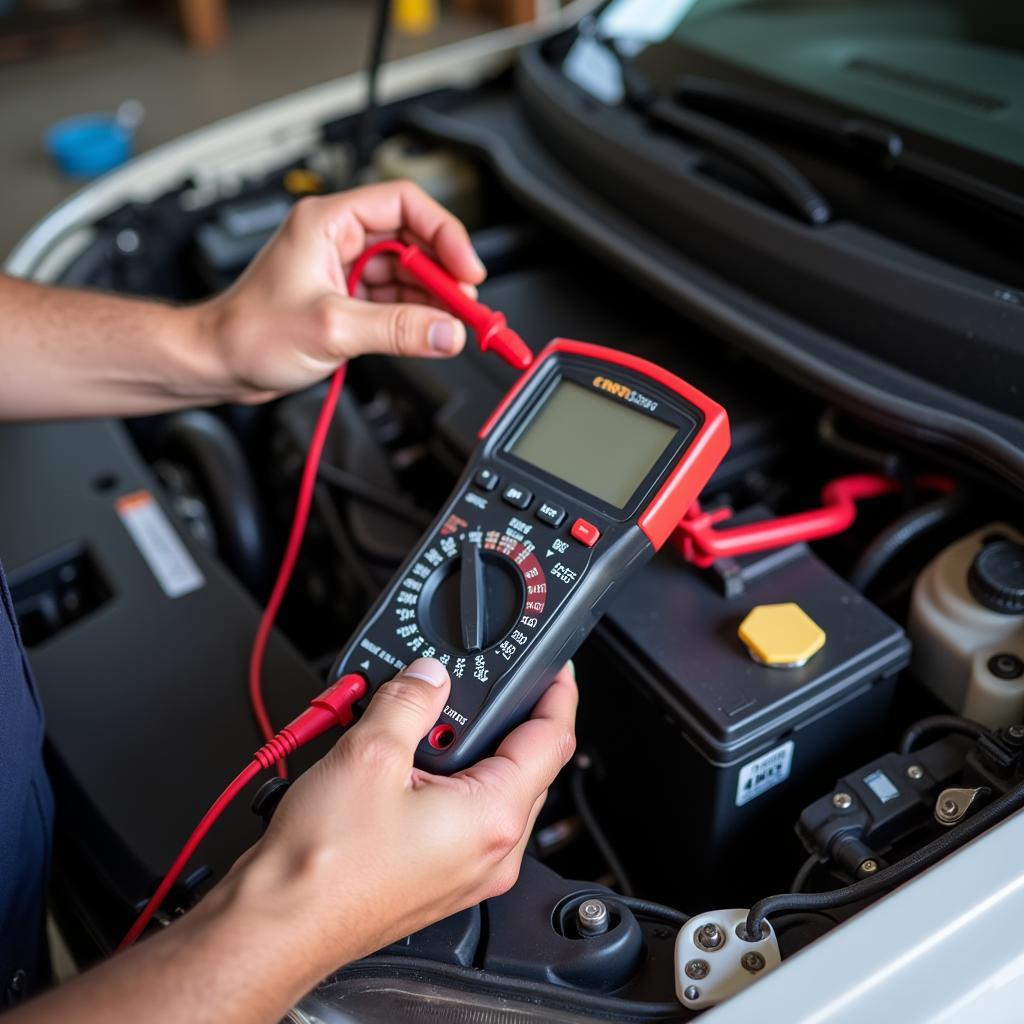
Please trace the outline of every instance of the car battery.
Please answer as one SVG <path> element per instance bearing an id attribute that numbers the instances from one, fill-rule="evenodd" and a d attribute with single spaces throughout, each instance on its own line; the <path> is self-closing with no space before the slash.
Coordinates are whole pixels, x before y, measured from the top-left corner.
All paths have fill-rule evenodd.
<path id="1" fill-rule="evenodd" d="M 627 874 L 642 884 L 642 896 L 668 901 L 692 913 L 721 906 L 746 906 L 773 891 L 786 891 L 804 855 L 793 830 L 801 809 L 846 771 L 885 750 L 885 724 L 897 674 L 909 661 L 909 644 L 901 628 L 802 545 L 725 561 L 706 571 L 696 570 L 669 546 L 635 576 L 576 659 L 581 691 L 579 748 L 592 756 L 585 792 L 595 819 L 612 842 Z M 825 633 L 824 644 L 802 664 L 776 668 L 755 659 L 739 636 L 739 626 L 755 607 L 793 602 Z M 755 507 L 736 520 L 768 518 L 771 510 Z"/>

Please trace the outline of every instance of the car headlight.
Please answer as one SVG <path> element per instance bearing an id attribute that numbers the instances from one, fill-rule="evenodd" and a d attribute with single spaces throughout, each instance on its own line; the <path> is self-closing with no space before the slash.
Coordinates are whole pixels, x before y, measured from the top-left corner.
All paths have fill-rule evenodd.
<path id="1" fill-rule="evenodd" d="M 339 979 L 307 996 L 285 1019 L 292 1024 L 422 1024 L 581 1024 L 594 1020 L 593 1014 L 531 1003 L 503 991 L 499 983 L 481 991 L 461 990 L 444 981 L 411 978 L 403 979 L 364 976 Z"/>

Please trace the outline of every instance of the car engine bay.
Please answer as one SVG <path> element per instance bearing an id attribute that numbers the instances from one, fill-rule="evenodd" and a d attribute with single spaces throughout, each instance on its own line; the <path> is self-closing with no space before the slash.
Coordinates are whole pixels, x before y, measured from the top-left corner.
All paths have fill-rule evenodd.
<path id="1" fill-rule="evenodd" d="M 701 497 L 701 510 L 734 527 L 827 506 L 821 492 L 844 478 L 885 478 L 893 486 L 857 503 L 854 521 L 829 537 L 703 561 L 678 537 L 637 573 L 574 658 L 581 691 L 577 754 L 549 792 L 515 887 L 336 973 L 292 1011 L 294 1021 L 470 1021 L 685 1020 L 739 991 L 1024 803 L 1024 542 L 1019 494 L 992 460 L 894 427 L 884 410 L 872 412 L 692 316 L 635 262 L 628 268 L 572 230 L 497 169 L 462 106 L 495 110 L 510 87 L 508 74 L 465 97 L 454 90 L 381 108 L 381 140 L 363 180 L 412 177 L 463 219 L 490 274 L 479 293 L 537 352 L 553 337 L 569 337 L 618 348 L 680 375 L 728 409 L 733 445 Z M 126 421 L 3 426 L 0 448 L 22 490 L 1 521 L 14 604 L 48 713 L 47 756 L 59 808 L 54 865 L 54 913 L 82 964 L 108 953 L 160 878 L 204 805 L 259 741 L 245 699 L 245 659 L 284 541 L 323 386 L 260 406 L 215 407 Z M 478 431 L 517 375 L 470 346 L 453 362 L 364 356 L 351 365 L 322 461 L 305 543 L 267 655 L 267 698 L 274 720 L 286 721 L 320 688 L 338 652 L 439 510 L 474 447 Z M 192 303 L 227 287 L 302 197 L 350 185 L 351 117 L 322 125 L 320 144 L 300 159 L 222 189 L 187 181 L 153 201 L 126 203 L 93 225 L 89 240 L 62 270 L 58 283 Z M 269 820 L 283 787 L 267 783 L 253 806 L 233 806 L 173 891 L 160 922 L 191 907 Z M 296 758 L 299 768 L 326 750 L 324 739 Z M 796 605 L 784 629 L 762 618 Z"/>

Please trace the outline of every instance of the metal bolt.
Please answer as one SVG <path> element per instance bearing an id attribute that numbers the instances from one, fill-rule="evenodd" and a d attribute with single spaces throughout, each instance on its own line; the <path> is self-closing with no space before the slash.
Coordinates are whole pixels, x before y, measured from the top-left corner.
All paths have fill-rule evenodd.
<path id="1" fill-rule="evenodd" d="M 710 972 L 710 966 L 706 960 L 700 959 L 694 959 L 689 961 L 685 964 L 684 971 L 687 976 L 694 980 L 701 980 L 707 977 Z"/>
<path id="2" fill-rule="evenodd" d="M 697 930 L 694 936 L 695 944 L 702 949 L 711 951 L 720 948 L 725 940 L 725 936 L 721 928 L 716 924 L 712 922 L 704 925 Z"/>
<path id="3" fill-rule="evenodd" d="M 838 809 L 845 810 L 851 807 L 853 802 L 851 796 L 847 793 L 844 792 L 834 793 L 832 800 L 833 805 Z"/>
<path id="4" fill-rule="evenodd" d="M 1024 725 L 1018 725 L 1020 724 L 1010 726 L 1007 731 L 1010 737 L 1015 740 L 1024 740 Z"/>
<path id="5" fill-rule="evenodd" d="M 762 970 L 767 965 L 764 956 L 758 952 L 752 951 L 743 955 L 741 959 L 741 966 L 750 973 L 756 973 Z"/>
<path id="6" fill-rule="evenodd" d="M 580 932 L 587 935 L 595 935 L 602 934 L 608 930 L 609 924 L 609 915 L 605 903 L 597 899 L 589 899 L 581 903 L 577 912 L 577 921 Z"/>
<path id="7" fill-rule="evenodd" d="M 699 989 L 693 985 L 689 985 L 684 991 L 684 997 L 689 1001 L 694 1001 L 698 999 L 700 994 Z"/>
<path id="8" fill-rule="evenodd" d="M 872 859 L 867 859 L 860 864 L 860 872 L 867 874 L 874 874 L 878 869 L 878 864 L 876 860 Z"/>
<path id="9" fill-rule="evenodd" d="M 919 765 L 913 764 L 906 769 L 907 777 L 915 781 L 922 779 L 924 774 L 923 770 Z"/>
<path id="10" fill-rule="evenodd" d="M 118 232 L 115 239 L 115 243 L 118 249 L 122 254 L 129 255 L 134 253 L 139 249 L 141 242 L 140 237 L 136 231 L 127 227 Z"/>
<path id="11" fill-rule="evenodd" d="M 950 798 L 942 802 L 941 808 L 944 813 L 948 815 L 953 815 L 959 810 L 958 805 L 956 801 Z"/>

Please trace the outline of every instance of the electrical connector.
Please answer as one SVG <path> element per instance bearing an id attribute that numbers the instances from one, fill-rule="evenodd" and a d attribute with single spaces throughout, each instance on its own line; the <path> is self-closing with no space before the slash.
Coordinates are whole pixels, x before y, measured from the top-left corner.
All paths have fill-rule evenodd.
<path id="1" fill-rule="evenodd" d="M 678 933 L 675 946 L 676 992 L 679 1000 L 687 1009 L 700 1010 L 712 1007 L 744 989 L 780 965 L 781 955 L 777 938 L 770 924 L 764 921 L 758 938 L 748 938 L 745 931 L 748 911 L 743 909 L 728 909 L 707 912 L 689 919 Z"/>
<path id="2" fill-rule="evenodd" d="M 353 705 L 366 694 L 367 688 L 366 680 L 358 674 L 350 674 L 341 677 L 330 687 L 312 701 L 307 709 L 278 733 L 253 755 L 262 768 L 270 768 L 293 752 L 334 727 L 347 727 L 353 720 Z"/>

